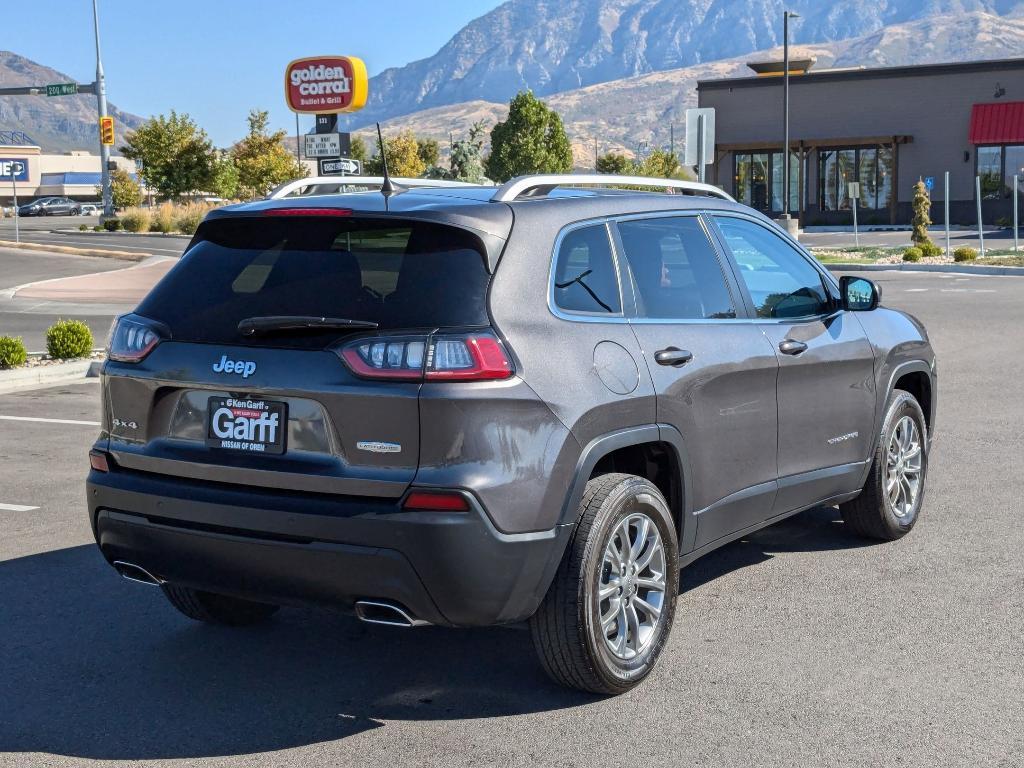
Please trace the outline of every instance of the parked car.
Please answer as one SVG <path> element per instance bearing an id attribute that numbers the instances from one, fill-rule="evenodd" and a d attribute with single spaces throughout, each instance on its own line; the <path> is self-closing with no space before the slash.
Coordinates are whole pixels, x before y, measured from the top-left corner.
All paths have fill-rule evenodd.
<path id="1" fill-rule="evenodd" d="M 19 216 L 43 216 L 66 215 L 79 215 L 82 209 L 81 204 L 66 197 L 44 197 L 19 207 Z"/>
<path id="2" fill-rule="evenodd" d="M 80 208 L 80 215 L 87 216 L 96 216 L 100 214 L 100 209 L 98 205 L 90 203 L 83 203 Z"/>
<path id="3" fill-rule="evenodd" d="M 378 624 L 472 626 L 528 622 L 540 661 L 553 680 L 603 695 L 625 692 L 648 675 L 665 647 L 675 612 L 681 567 L 731 541 L 816 505 L 839 505 L 848 532 L 889 541 L 909 533 L 920 516 L 936 410 L 937 363 L 924 328 L 913 316 L 880 306 L 880 287 L 862 277 L 835 278 L 770 220 L 707 184 L 604 176 L 540 176 L 515 179 L 501 187 L 417 188 L 394 194 L 361 193 L 264 200 L 210 212 L 181 260 L 132 313 L 116 320 L 102 374 L 102 431 L 91 452 L 87 489 L 90 521 L 102 555 L 126 578 L 160 587 L 171 604 L 191 619 L 233 625 L 254 623 L 293 603 L 353 607 L 360 620 Z M 651 184 L 686 195 L 565 187 L 580 184 Z"/>

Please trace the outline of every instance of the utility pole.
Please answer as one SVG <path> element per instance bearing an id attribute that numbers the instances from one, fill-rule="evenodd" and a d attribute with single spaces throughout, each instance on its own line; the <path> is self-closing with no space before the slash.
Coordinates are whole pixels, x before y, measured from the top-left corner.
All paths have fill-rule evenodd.
<path id="1" fill-rule="evenodd" d="M 104 73 L 101 60 L 100 37 L 98 15 L 98 0 L 93 0 L 93 6 L 96 58 L 96 89 L 98 113 L 98 119 L 107 115 L 107 109 Z M 100 141 L 101 177 L 103 216 L 113 216 L 111 181 L 109 168 L 110 156 L 110 147 Z"/>
<path id="2" fill-rule="evenodd" d="M 789 111 L 790 88 L 789 79 L 790 75 L 789 56 L 789 18 L 799 18 L 799 14 L 786 10 L 784 14 L 784 53 L 783 92 L 784 110 L 783 151 L 782 216 L 784 229 L 795 235 L 796 226 L 791 228 L 789 210 L 789 183 L 791 154 L 790 150 Z"/>

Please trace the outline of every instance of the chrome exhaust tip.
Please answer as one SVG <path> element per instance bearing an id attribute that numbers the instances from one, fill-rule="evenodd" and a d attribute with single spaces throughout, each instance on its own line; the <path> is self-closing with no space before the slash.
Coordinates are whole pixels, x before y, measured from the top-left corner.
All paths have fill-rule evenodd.
<path id="1" fill-rule="evenodd" d="M 159 586 L 163 584 L 163 580 L 155 576 L 140 566 L 123 561 L 115 561 L 111 564 L 124 579 L 134 582 L 154 586 Z"/>
<path id="2" fill-rule="evenodd" d="M 428 626 L 430 622 L 415 618 L 402 608 L 394 604 L 378 601 L 360 600 L 355 602 L 355 613 L 360 620 L 366 623 L 407 628 L 411 627 Z"/>

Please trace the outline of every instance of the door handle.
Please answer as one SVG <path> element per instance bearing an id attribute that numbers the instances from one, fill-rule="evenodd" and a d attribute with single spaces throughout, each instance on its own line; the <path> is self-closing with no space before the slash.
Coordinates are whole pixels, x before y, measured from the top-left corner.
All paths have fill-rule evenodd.
<path id="1" fill-rule="evenodd" d="M 790 339 L 786 339 L 779 344 L 779 349 L 783 354 L 795 356 L 800 354 L 808 349 L 806 343 Z"/>
<path id="2" fill-rule="evenodd" d="M 657 363 L 661 365 L 668 366 L 679 367 L 692 360 L 693 356 L 690 351 L 679 349 L 675 347 L 668 347 L 664 349 L 657 351 L 654 356 Z"/>

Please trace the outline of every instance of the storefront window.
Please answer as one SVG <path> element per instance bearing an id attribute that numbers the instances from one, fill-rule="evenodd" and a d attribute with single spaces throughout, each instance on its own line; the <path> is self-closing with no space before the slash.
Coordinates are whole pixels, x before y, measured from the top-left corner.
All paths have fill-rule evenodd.
<path id="1" fill-rule="evenodd" d="M 1005 175 L 1004 186 L 1008 195 L 1012 195 L 1013 187 L 1013 176 L 1017 175 L 1018 194 L 1024 194 L 1024 145 L 1005 146 Z"/>
<path id="2" fill-rule="evenodd" d="M 771 211 L 776 212 L 782 211 L 783 161 L 783 152 L 771 152 L 772 192 Z M 800 162 L 798 154 L 793 152 L 790 156 L 789 186 L 790 190 L 788 210 L 796 213 L 799 209 Z"/>
<path id="3" fill-rule="evenodd" d="M 819 150 L 819 205 L 823 211 L 850 210 L 849 183 L 856 181 L 860 183 L 860 208 L 878 210 L 890 207 L 892 192 L 893 151 L 891 147 L 881 146 L 857 149 Z"/>
<path id="4" fill-rule="evenodd" d="M 736 153 L 735 158 L 735 197 L 741 202 L 758 210 L 768 211 L 769 153 Z"/>
<path id="5" fill-rule="evenodd" d="M 980 179 L 981 195 L 983 199 L 999 199 L 1002 195 L 1002 147 L 997 146 L 977 147 L 977 172 Z"/>

